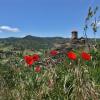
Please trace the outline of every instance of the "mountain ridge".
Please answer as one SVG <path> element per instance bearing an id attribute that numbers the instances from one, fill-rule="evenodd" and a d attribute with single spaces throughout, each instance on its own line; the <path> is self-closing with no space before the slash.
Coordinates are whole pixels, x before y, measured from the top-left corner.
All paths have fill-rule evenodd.
<path id="1" fill-rule="evenodd" d="M 6 45 L 7 46 L 11 45 L 10 46 L 21 48 L 24 49 L 28 49 L 35 48 L 37 49 L 44 48 L 42 49 L 47 48 L 52 48 L 54 43 L 63 42 L 68 41 L 66 40 L 70 40 L 69 39 L 61 37 L 39 37 L 28 35 L 24 37 L 12 37 L 4 38 L 0 38 L 0 42 Z"/>

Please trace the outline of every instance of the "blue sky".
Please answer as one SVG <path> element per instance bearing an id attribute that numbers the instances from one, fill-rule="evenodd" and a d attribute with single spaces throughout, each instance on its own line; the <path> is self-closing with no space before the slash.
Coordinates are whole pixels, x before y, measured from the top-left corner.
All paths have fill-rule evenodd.
<path id="1" fill-rule="evenodd" d="M 79 36 L 83 36 L 83 30 L 84 20 L 87 14 L 88 9 L 89 5 L 92 5 L 93 7 L 98 6 L 100 5 L 100 0 L 0 0 L 0 36 L 1 38 L 6 37 L 23 37 L 27 35 L 30 35 L 44 37 L 54 37 L 52 36 L 70 37 L 71 33 L 72 30 L 76 30 L 79 32 Z M 93 32 L 90 30 L 88 30 L 88 37 L 93 37 Z M 99 29 L 96 36 L 100 38 L 100 29 Z M 100 8 L 98 12 L 100 15 Z"/>

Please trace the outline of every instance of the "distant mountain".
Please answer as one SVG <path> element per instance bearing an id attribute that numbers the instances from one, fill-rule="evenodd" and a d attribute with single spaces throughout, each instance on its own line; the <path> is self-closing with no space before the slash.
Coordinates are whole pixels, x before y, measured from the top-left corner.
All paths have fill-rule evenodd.
<path id="1" fill-rule="evenodd" d="M 28 48 L 26 49 L 32 49 L 33 48 L 37 49 L 44 48 L 42 49 L 51 48 L 55 45 L 53 45 L 54 43 L 65 42 L 66 40 L 66 42 L 70 39 L 59 37 L 39 37 L 28 35 L 22 38 L 11 37 L 7 38 L 1 38 L 0 41 L 2 43 L 6 45 L 4 46 L 11 46 L 20 48 L 24 49 Z"/>

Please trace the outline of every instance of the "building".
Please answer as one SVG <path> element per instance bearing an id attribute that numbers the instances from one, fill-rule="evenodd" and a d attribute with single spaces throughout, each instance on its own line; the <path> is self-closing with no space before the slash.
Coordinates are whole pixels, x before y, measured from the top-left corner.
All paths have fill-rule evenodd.
<path id="1" fill-rule="evenodd" d="M 74 49 L 77 49 L 81 47 L 84 47 L 86 42 L 84 41 L 86 41 L 84 37 L 78 38 L 78 32 L 76 31 L 72 31 L 71 34 L 72 34 L 70 40 L 67 42 L 59 43 L 55 43 L 54 46 L 56 49 L 57 50 L 61 50 L 66 52 L 66 51 Z"/>
<path id="2" fill-rule="evenodd" d="M 78 32 L 76 31 L 72 31 L 71 44 L 85 44 L 85 38 L 84 37 L 78 38 Z"/>

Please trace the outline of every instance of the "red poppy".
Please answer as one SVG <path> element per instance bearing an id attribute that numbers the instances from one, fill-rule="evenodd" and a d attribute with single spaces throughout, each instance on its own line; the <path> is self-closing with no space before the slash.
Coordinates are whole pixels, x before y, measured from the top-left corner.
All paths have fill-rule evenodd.
<path id="1" fill-rule="evenodd" d="M 38 54 L 34 54 L 33 57 L 33 58 L 34 61 L 38 61 L 40 57 L 39 56 Z"/>
<path id="2" fill-rule="evenodd" d="M 24 56 L 24 60 L 25 60 L 27 64 L 31 66 L 34 62 L 39 60 L 39 55 L 37 54 L 32 55 L 34 56 L 28 56 L 30 55 Z"/>
<path id="3" fill-rule="evenodd" d="M 77 57 L 75 53 L 71 51 L 67 53 L 68 58 L 72 60 L 76 60 Z"/>
<path id="4" fill-rule="evenodd" d="M 55 56 L 59 53 L 55 50 L 51 50 L 53 51 L 50 51 L 50 54 L 53 56 Z"/>
<path id="5" fill-rule="evenodd" d="M 34 62 L 33 57 L 31 56 L 24 56 L 24 59 L 28 65 L 32 65 Z"/>
<path id="6" fill-rule="evenodd" d="M 85 52 L 83 52 L 82 51 L 81 56 L 84 60 L 89 60 L 87 61 L 91 60 L 91 55 Z"/>
<path id="7" fill-rule="evenodd" d="M 40 72 L 41 71 L 41 67 L 40 66 L 36 66 L 34 70 L 36 71 L 34 72 Z"/>

